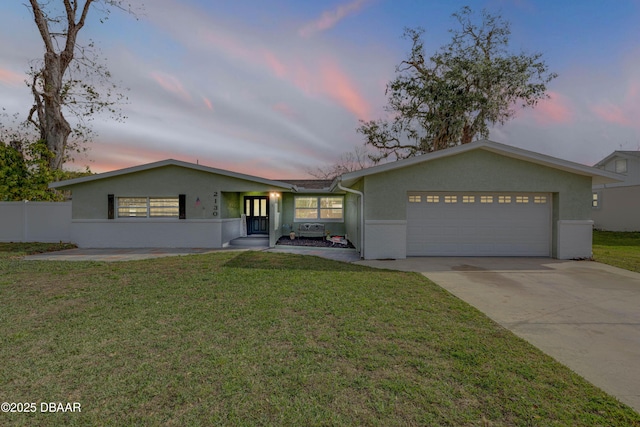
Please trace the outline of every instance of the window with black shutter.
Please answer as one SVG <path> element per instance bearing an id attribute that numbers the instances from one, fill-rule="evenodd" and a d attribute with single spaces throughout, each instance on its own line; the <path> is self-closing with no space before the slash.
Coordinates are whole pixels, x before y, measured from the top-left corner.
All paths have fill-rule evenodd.
<path id="1" fill-rule="evenodd" d="M 115 199 L 113 194 L 109 194 L 108 197 L 108 219 L 114 219 L 115 215 Z"/>
<path id="2" fill-rule="evenodd" d="M 180 194 L 179 197 L 179 219 L 186 219 L 186 195 L 184 194 Z"/>

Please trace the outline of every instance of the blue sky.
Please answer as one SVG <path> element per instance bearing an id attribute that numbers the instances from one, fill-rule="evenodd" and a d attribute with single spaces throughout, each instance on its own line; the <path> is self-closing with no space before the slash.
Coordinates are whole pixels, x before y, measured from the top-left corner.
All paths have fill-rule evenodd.
<path id="1" fill-rule="evenodd" d="M 97 41 L 116 82 L 126 89 L 129 102 L 121 107 L 128 120 L 121 124 L 99 116 L 92 122 L 97 135 L 86 157 L 77 159 L 76 166 L 88 164 L 95 173 L 170 158 L 174 158 L 271 178 L 305 178 L 307 169 L 331 163 L 364 142 L 356 130 L 360 120 L 384 117 L 385 86 L 394 76 L 395 68 L 411 47 L 401 36 L 405 27 L 424 27 L 427 52 L 432 52 L 450 40 L 448 30 L 456 25 L 450 14 L 469 4 L 476 12 L 484 8 L 511 21 L 513 51 L 542 52 L 551 69 L 560 75 L 548 87 L 551 98 L 532 110 L 522 110 L 511 123 L 491 129 L 492 140 L 586 164 L 593 164 L 617 149 L 640 150 L 640 25 L 640 0 L 553 0 L 439 0 L 347 0 L 341 1 L 247 0 L 227 1 L 205 0 L 147 0 L 138 20 L 116 10 L 104 24 L 99 24 L 97 9 L 81 33 L 82 42 L 92 38 Z M 0 105 L 9 113 L 27 113 L 32 102 L 23 80 L 31 60 L 42 56 L 42 45 L 28 9 L 18 0 L 0 1 Z"/>

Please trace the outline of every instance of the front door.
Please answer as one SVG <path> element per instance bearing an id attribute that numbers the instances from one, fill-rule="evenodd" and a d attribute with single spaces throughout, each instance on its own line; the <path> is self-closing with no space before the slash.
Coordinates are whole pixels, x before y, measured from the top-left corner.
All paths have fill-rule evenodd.
<path id="1" fill-rule="evenodd" d="M 247 224 L 247 234 L 268 234 L 268 196 L 245 196 L 245 212 Z"/>

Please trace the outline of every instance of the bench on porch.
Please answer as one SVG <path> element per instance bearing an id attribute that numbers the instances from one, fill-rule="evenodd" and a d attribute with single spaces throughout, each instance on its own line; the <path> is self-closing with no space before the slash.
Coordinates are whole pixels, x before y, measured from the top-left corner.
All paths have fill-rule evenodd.
<path id="1" fill-rule="evenodd" d="M 301 223 L 298 228 L 298 237 L 324 237 L 325 233 L 325 225 L 320 223 Z"/>

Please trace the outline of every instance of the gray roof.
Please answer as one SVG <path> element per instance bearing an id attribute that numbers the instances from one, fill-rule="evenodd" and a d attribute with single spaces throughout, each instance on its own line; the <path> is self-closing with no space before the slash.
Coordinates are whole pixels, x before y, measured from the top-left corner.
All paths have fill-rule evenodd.
<path id="1" fill-rule="evenodd" d="M 306 189 L 317 190 L 326 190 L 328 191 L 333 181 L 331 180 L 315 179 L 303 180 L 299 180 L 283 179 L 278 181 L 289 183 L 297 187 L 298 191 L 302 191 Z"/>
<path id="2" fill-rule="evenodd" d="M 283 189 L 295 191 L 295 186 L 289 183 L 280 181 L 270 180 L 263 178 L 210 167 L 172 159 L 168 159 L 162 161 L 126 168 L 108 172 L 62 181 L 51 183 L 48 187 L 55 188 L 62 188 L 72 186 L 78 184 L 104 179 L 167 166 L 177 166 L 219 175 L 251 181 Z"/>
<path id="3" fill-rule="evenodd" d="M 438 151 L 392 162 L 345 174 L 337 178 L 332 185 L 332 189 L 336 187 L 339 182 L 344 186 L 351 186 L 363 177 L 409 166 L 455 155 L 474 150 L 481 149 L 509 157 L 514 158 L 581 175 L 593 177 L 593 185 L 617 182 L 621 182 L 623 177 L 618 174 L 546 155 L 487 140 L 479 140 L 474 142 Z"/>
<path id="4" fill-rule="evenodd" d="M 630 151 L 618 150 L 613 152 L 609 155 L 595 164 L 594 167 L 602 167 L 612 159 L 616 157 L 640 157 L 640 151 Z"/>

